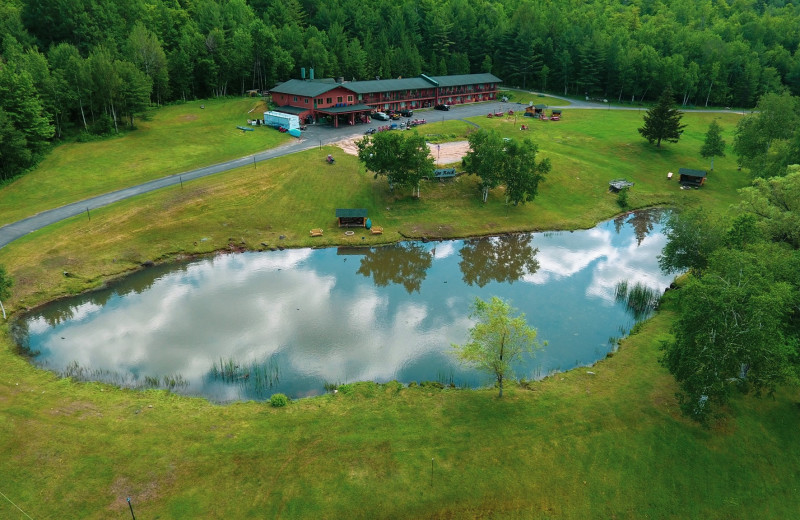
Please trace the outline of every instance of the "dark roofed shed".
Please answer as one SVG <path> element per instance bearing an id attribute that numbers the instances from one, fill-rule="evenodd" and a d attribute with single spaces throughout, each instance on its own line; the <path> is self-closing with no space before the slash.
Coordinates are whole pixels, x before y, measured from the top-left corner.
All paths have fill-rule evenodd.
<path id="1" fill-rule="evenodd" d="M 698 186 L 705 184 L 707 173 L 705 170 L 697 170 L 685 168 L 679 168 L 679 181 L 681 185 Z"/>
<path id="2" fill-rule="evenodd" d="M 367 209 L 336 209 L 336 219 L 337 217 L 339 227 L 366 227 L 367 213 Z"/>

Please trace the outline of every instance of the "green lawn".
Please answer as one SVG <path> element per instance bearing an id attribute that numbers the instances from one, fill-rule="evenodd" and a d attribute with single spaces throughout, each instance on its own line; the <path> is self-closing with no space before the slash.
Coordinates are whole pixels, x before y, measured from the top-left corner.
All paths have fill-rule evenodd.
<path id="1" fill-rule="evenodd" d="M 800 508 L 797 394 L 782 390 L 774 399 L 738 399 L 709 430 L 679 416 L 674 381 L 658 363 L 658 347 L 674 318 L 669 298 L 660 312 L 590 374 L 580 368 L 510 392 L 499 401 L 494 390 L 441 390 L 363 383 L 348 392 L 297 401 L 280 410 L 255 402 L 219 406 L 161 391 L 134 392 L 94 383 L 76 383 L 35 368 L 17 354 L 4 322 L 0 334 L 0 491 L 33 518 L 126 518 L 130 496 L 138 518 L 386 518 L 579 519 L 792 518 Z M 532 121 L 529 132 L 520 132 L 517 120 L 474 119 L 511 137 L 531 136 L 554 167 L 533 204 L 508 208 L 499 189 L 482 205 L 474 178 L 463 176 L 452 182 L 422 184 L 422 199 L 394 192 L 339 150 L 334 167 L 321 160 L 335 148 L 314 150 L 172 187 L 93 211 L 91 220 L 79 216 L 25 237 L 0 250 L 0 265 L 5 265 L 17 284 L 6 308 L 14 312 L 103 283 L 149 261 L 163 261 L 229 249 L 375 243 L 411 237 L 452 237 L 520 230 L 585 228 L 620 211 L 614 195 L 607 193 L 607 181 L 622 176 L 636 182 L 629 198 L 634 205 L 702 205 L 724 213 L 748 180 L 731 157 L 719 160 L 704 189 L 684 191 L 665 172 L 706 166 L 697 153 L 711 117 L 718 117 L 730 144 L 735 115 L 686 114 L 687 130 L 680 142 L 656 150 L 638 137 L 641 113 L 567 110 L 561 123 Z M 366 207 L 374 223 L 386 229 L 380 237 L 359 232 L 348 238 L 335 226 L 335 207 Z M 463 139 L 469 125 L 426 125 L 425 131 Z M 0 518 L 27 518 L 1 496 Z M 323 237 L 309 237 L 309 228 L 323 227 Z"/>
<path id="2" fill-rule="evenodd" d="M 172 174 L 244 156 L 271 148 L 292 138 L 266 127 L 257 127 L 254 132 L 243 132 L 235 127 L 246 124 L 247 119 L 256 119 L 265 109 L 264 101 L 252 98 L 238 99 L 206 100 L 168 106 L 149 113 L 147 119 L 137 119 L 137 130 L 113 138 L 87 143 L 71 143 L 57 146 L 35 170 L 0 189 L 0 226 L 55 207 Z"/>

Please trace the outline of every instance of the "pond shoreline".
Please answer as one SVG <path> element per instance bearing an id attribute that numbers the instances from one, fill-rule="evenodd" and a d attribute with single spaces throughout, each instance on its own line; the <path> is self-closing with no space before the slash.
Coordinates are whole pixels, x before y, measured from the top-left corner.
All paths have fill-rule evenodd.
<path id="1" fill-rule="evenodd" d="M 590 229 L 604 221 L 641 211 L 660 209 L 670 209 L 672 206 L 658 205 L 639 207 L 607 216 L 586 227 L 558 228 L 541 229 L 536 227 L 516 230 L 484 233 L 473 233 L 462 236 L 436 237 L 429 234 L 409 235 L 399 232 L 400 239 L 382 241 L 362 245 L 349 243 L 342 240 L 320 245 L 310 245 L 290 240 L 280 246 L 270 246 L 263 242 L 256 247 L 251 247 L 247 244 L 236 244 L 230 240 L 228 244 L 205 252 L 189 253 L 178 251 L 167 251 L 154 259 L 141 262 L 138 266 L 112 273 L 100 273 L 80 276 L 80 278 L 88 280 L 99 280 L 96 284 L 86 286 L 79 291 L 70 293 L 62 292 L 54 297 L 35 300 L 28 305 L 19 306 L 13 301 L 11 305 L 5 304 L 9 323 L 17 313 L 29 313 L 47 304 L 105 288 L 119 280 L 148 268 L 186 261 L 190 261 L 222 255 L 250 252 L 260 252 L 307 248 L 320 249 L 335 247 L 348 247 L 365 248 L 396 244 L 404 241 L 439 242 L 508 236 L 529 233 L 560 232 L 569 232 Z M 65 278 L 73 275 L 68 272 L 64 272 Z M 388 238 L 384 235 L 380 238 Z"/>
<path id="2" fill-rule="evenodd" d="M 187 384 L 174 390 L 184 396 L 199 393 L 215 403 L 259 397 L 265 392 L 280 392 L 295 397 L 320 394 L 322 383 L 436 381 L 474 387 L 482 385 L 474 372 L 457 366 L 442 347 L 459 341 L 467 325 L 463 321 L 471 299 L 498 296 L 512 302 L 532 318 L 542 337 L 558 347 L 520 365 L 520 378 L 534 380 L 578 366 L 590 366 L 614 348 L 638 318 L 619 306 L 614 286 L 621 280 L 637 281 L 659 292 L 671 283 L 659 270 L 655 258 L 663 246 L 663 211 L 645 210 L 622 214 L 587 231 L 506 233 L 481 238 L 403 241 L 366 247 L 275 248 L 274 255 L 259 255 L 272 248 L 244 252 L 239 247 L 207 255 L 186 255 L 132 272 L 97 289 L 73 296 L 65 303 L 54 300 L 16 317 L 15 343 L 37 354 L 30 358 L 38 366 L 75 380 L 100 380 L 126 388 L 158 388 L 160 377 L 176 377 Z M 208 380 L 204 367 L 224 360 L 244 382 Z M 269 390 L 261 386 L 262 378 L 246 381 L 250 374 L 260 374 L 266 361 L 281 372 L 280 380 L 268 379 Z M 346 309 L 362 300 L 365 320 L 354 320 Z M 153 348 L 170 345 L 161 358 Z M 318 286 L 327 287 L 313 298 L 307 298 Z M 546 309 L 537 309 L 538 301 L 550 301 Z"/>

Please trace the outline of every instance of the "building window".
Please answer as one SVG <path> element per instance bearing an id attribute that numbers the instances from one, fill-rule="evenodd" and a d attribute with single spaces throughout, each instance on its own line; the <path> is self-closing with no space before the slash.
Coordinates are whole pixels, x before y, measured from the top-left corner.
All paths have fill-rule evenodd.
<path id="1" fill-rule="evenodd" d="M 304 100 L 305 104 L 308 104 L 309 102 L 309 98 L 305 98 Z"/>
<path id="2" fill-rule="evenodd" d="M 296 96 L 294 96 L 293 99 L 294 102 L 297 102 L 298 101 L 298 97 Z"/>
<path id="3" fill-rule="evenodd" d="M 348 102 L 352 102 L 353 101 L 353 97 L 352 95 L 348 95 Z"/>
<path id="4" fill-rule="evenodd" d="M 326 98 L 326 102 L 327 104 L 331 104 L 332 102 L 332 98 Z"/>
<path id="5" fill-rule="evenodd" d="M 337 103 L 342 103 L 343 98 L 341 97 L 343 96 L 338 96 L 337 99 Z"/>

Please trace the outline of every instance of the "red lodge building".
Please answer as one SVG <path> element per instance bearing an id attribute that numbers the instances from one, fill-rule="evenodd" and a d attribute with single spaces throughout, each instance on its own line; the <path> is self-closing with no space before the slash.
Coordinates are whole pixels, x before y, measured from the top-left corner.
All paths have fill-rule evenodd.
<path id="1" fill-rule="evenodd" d="M 446 76 L 431 76 L 421 75 L 415 78 L 408 78 L 346 82 L 342 79 L 313 79 L 313 71 L 310 79 L 293 79 L 278 85 L 270 91 L 273 100 L 278 106 L 277 111 L 296 115 L 306 123 L 317 122 L 329 116 L 334 126 L 364 122 L 370 113 L 377 111 L 397 111 L 430 107 L 441 104 L 451 105 L 495 100 L 501 79 L 489 73 Z"/>

